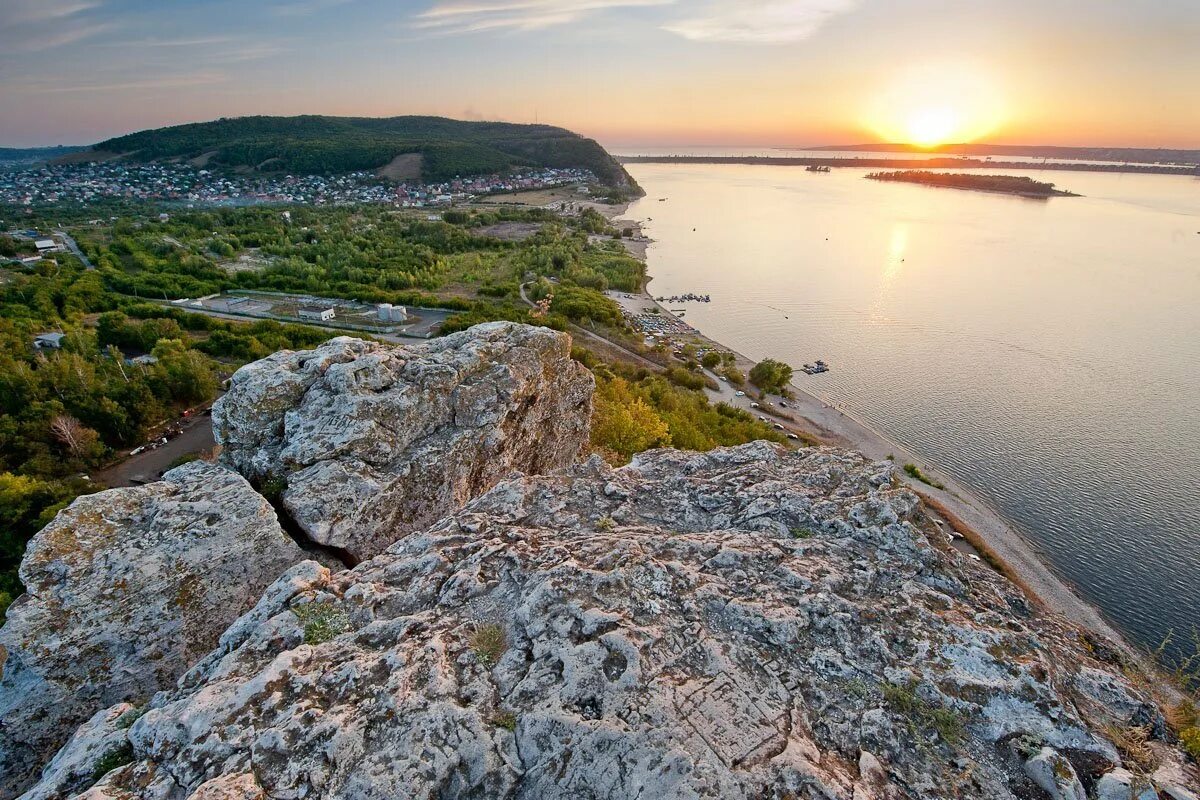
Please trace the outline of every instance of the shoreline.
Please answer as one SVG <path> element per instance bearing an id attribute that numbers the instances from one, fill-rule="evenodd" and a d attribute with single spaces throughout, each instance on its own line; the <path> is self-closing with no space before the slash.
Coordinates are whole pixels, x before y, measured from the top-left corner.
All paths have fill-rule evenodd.
<path id="1" fill-rule="evenodd" d="M 1113 642 L 1140 661 L 1145 655 L 1067 580 L 1054 572 L 1048 561 L 1030 540 L 977 492 L 852 415 L 831 404 L 793 380 L 788 386 L 796 398 L 788 403 L 788 414 L 797 420 L 796 430 L 814 436 L 826 444 L 855 450 L 877 461 L 892 459 L 897 464 L 896 479 L 919 496 L 925 504 L 979 553 L 986 564 L 995 558 L 1001 565 L 989 564 L 1044 609 Z M 627 243 L 640 245 L 637 252 L 627 246 L 631 254 L 648 264 L 648 246 L 655 241 L 644 236 L 640 222 L 625 217 L 635 201 L 615 206 L 595 205 L 615 225 L 634 228 L 639 240 Z M 735 355 L 738 369 L 746 374 L 756 361 L 697 330 L 692 336 Z M 649 274 L 641 292 L 635 295 L 638 303 L 657 308 L 664 316 L 679 318 L 654 298 L 648 287 L 653 278 Z M 913 462 L 944 486 L 940 489 L 911 477 L 898 467 Z M 705 391 L 712 401 L 714 393 L 720 401 L 722 392 Z"/>

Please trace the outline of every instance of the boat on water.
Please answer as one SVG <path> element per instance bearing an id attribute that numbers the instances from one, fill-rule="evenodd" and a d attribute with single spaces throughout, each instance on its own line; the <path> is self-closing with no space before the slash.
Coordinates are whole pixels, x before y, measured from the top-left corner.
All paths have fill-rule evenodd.
<path id="1" fill-rule="evenodd" d="M 801 371 L 810 375 L 815 375 L 827 372 L 829 371 L 829 365 L 822 360 L 818 360 L 812 364 L 804 364 Z"/>
<path id="2" fill-rule="evenodd" d="M 806 171 L 811 172 L 827 173 L 831 172 L 831 167 L 827 165 L 809 165 L 806 169 Z"/>

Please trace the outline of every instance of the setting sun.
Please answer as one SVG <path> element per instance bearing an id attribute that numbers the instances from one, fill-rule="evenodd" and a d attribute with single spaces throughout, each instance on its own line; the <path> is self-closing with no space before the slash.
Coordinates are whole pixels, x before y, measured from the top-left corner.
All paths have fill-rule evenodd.
<path id="1" fill-rule="evenodd" d="M 989 76 L 962 64 L 938 64 L 915 67 L 901 74 L 880 89 L 864 111 L 863 125 L 886 142 L 903 142 L 927 148 L 944 144 L 972 141 L 991 134 L 1001 125 L 1004 116 L 1001 94 Z"/>
<path id="2" fill-rule="evenodd" d="M 913 112 L 906 121 L 907 142 L 924 147 L 933 147 L 953 141 L 961 131 L 962 119 L 960 113 L 948 108 L 923 108 Z"/>

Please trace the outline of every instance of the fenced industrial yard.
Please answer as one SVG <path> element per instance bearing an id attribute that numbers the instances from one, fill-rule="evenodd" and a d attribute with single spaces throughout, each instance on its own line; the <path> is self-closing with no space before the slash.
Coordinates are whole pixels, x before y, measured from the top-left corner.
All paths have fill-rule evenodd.
<path id="1" fill-rule="evenodd" d="M 379 304 L 343 299 L 291 293 L 248 290 L 235 290 L 227 293 L 196 299 L 177 301 L 172 304 L 186 309 L 218 315 L 272 320 L 363 332 L 378 335 L 394 335 L 428 339 L 453 312 L 445 309 L 407 308 L 404 320 L 382 318 Z"/>

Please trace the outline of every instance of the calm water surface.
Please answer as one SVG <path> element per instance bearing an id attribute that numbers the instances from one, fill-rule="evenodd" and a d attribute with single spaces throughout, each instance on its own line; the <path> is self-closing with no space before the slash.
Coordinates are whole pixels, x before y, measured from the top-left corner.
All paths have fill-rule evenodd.
<path id="1" fill-rule="evenodd" d="M 655 241 L 648 254 L 653 294 L 712 293 L 711 305 L 688 305 L 687 319 L 702 331 L 753 358 L 779 357 L 797 366 L 821 357 L 833 365 L 832 374 L 798 377 L 799 384 L 848 411 L 976 490 L 1026 533 L 1058 570 L 1136 640 L 1155 647 L 1171 630 L 1190 631 L 1200 624 L 1200 178 L 1028 172 L 1086 196 L 1041 200 L 864 180 L 862 168 L 816 174 L 785 167 L 632 164 L 629 170 L 649 194 L 629 210 Z"/>

